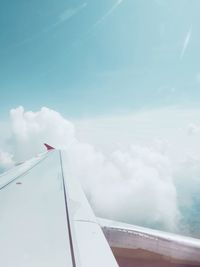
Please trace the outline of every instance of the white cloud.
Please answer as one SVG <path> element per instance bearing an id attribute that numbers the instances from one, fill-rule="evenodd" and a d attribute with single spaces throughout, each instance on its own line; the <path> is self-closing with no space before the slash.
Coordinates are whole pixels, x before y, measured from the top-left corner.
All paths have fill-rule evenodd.
<path id="1" fill-rule="evenodd" d="M 186 51 L 186 49 L 187 49 L 190 42 L 192 32 L 192 28 L 190 28 L 185 37 L 183 44 L 181 53 L 180 58 L 181 59 L 182 59 Z"/>
<path id="2" fill-rule="evenodd" d="M 13 155 L 7 152 L 0 150 L 0 170 L 4 170 L 10 168 L 14 165 L 13 156 Z"/>
<path id="3" fill-rule="evenodd" d="M 155 148 L 157 140 L 164 140 L 167 155 L 170 158 L 173 165 L 177 165 L 189 155 L 187 154 L 193 154 L 198 155 L 200 151 L 200 143 L 197 136 L 193 136 L 193 138 L 188 138 L 188 127 L 193 121 L 193 124 L 199 125 L 200 109 L 194 108 L 181 108 L 170 107 L 164 108 L 146 110 L 120 115 L 111 116 L 89 119 L 80 120 L 75 122 L 76 132 L 77 138 L 83 142 L 88 142 L 100 150 L 102 150 L 108 154 L 117 148 L 126 149 L 132 144 L 139 144 L 142 146 L 151 146 Z"/>
<path id="4" fill-rule="evenodd" d="M 71 143 L 75 142 L 74 132 L 74 128 L 73 124 L 69 121 L 64 119 L 58 112 L 51 110 L 45 107 L 43 107 L 40 111 L 36 112 L 29 111 L 25 112 L 23 107 L 19 107 L 10 111 L 11 127 L 11 136 L 10 141 L 12 144 L 13 150 L 15 154 L 15 158 L 20 161 L 32 156 L 36 153 L 41 150 L 41 144 L 46 142 L 55 145 L 59 148 L 67 148 Z"/>
<path id="5" fill-rule="evenodd" d="M 10 141 L 16 162 L 31 157 L 41 151 L 42 143 L 46 142 L 54 146 L 67 149 L 68 159 L 68 168 L 70 175 L 79 179 L 82 184 L 93 207 L 98 215 L 148 226 L 160 226 L 166 229 L 173 229 L 176 227 L 179 214 L 176 197 L 176 189 L 173 183 L 170 162 L 167 156 L 163 152 L 162 146 L 160 143 L 153 147 L 148 147 L 143 145 L 131 146 L 125 150 L 121 149 L 116 149 L 109 153 L 99 152 L 93 145 L 78 141 L 76 135 L 73 123 L 65 119 L 57 112 L 44 107 L 39 112 L 25 111 L 23 107 L 10 110 L 11 122 L 11 136 Z"/>
<path id="6" fill-rule="evenodd" d="M 198 125 L 194 123 L 190 123 L 188 126 L 188 135 L 194 135 L 200 133 L 200 125 Z"/>
<path id="7" fill-rule="evenodd" d="M 91 145 L 78 143 L 74 146 L 71 146 L 68 152 L 68 170 L 71 176 L 78 177 L 82 184 L 97 214 L 103 217 L 149 226 L 159 225 L 166 229 L 174 230 L 177 224 L 179 213 L 177 208 L 176 191 L 172 178 L 170 170 L 170 164 L 168 158 L 157 151 L 146 147 L 134 146 L 125 151 L 118 150 L 112 153 L 108 156 L 95 150 Z"/>
<path id="8" fill-rule="evenodd" d="M 183 160 L 190 158 L 191 166 L 196 162 L 200 162 L 200 157 L 198 139 L 188 137 L 188 126 L 192 118 L 195 122 L 200 115 L 200 111 L 194 110 L 175 109 L 173 108 L 139 112 L 132 115 L 91 119 L 80 121 L 72 122 L 64 118 L 57 112 L 47 108 L 43 108 L 37 112 L 25 111 L 23 106 L 10 111 L 11 136 L 8 143 L 14 156 L 14 160 L 19 161 L 26 159 L 41 151 L 43 142 L 47 142 L 59 148 L 67 148 L 68 159 L 66 163 L 71 176 L 79 178 L 96 213 L 101 216 L 147 226 L 158 227 L 169 230 L 179 230 L 179 220 L 186 215 L 178 208 L 184 206 L 184 193 L 180 193 L 180 188 L 185 184 L 178 185 L 185 169 L 186 164 L 182 165 Z M 192 166 L 188 171 L 187 177 L 198 177 Z M 191 192 L 187 192 L 187 199 L 193 199 L 192 195 L 196 193 L 191 185 Z M 193 200 L 186 205 L 193 205 Z"/>

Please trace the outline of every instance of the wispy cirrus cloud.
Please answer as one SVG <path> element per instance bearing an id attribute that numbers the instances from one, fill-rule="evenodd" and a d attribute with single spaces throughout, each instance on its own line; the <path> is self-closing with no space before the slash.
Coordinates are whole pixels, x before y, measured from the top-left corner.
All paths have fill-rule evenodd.
<path id="1" fill-rule="evenodd" d="M 124 0 L 117 0 L 115 4 L 100 18 L 93 26 L 93 28 L 94 28 L 104 21 L 107 17 L 111 15 L 115 9 L 119 7 L 119 5 L 121 5 Z"/>
<path id="2" fill-rule="evenodd" d="M 191 39 L 192 29 L 192 27 L 190 27 L 190 28 L 186 35 L 183 43 L 181 52 L 180 59 L 182 59 L 186 51 L 186 49 L 187 49 Z"/>
<path id="3" fill-rule="evenodd" d="M 83 9 L 87 6 L 87 3 L 86 2 L 76 7 L 70 8 L 65 9 L 59 16 L 57 22 L 53 24 L 55 25 L 53 26 L 57 26 L 61 24 L 70 19 L 76 15 Z"/>
<path id="4" fill-rule="evenodd" d="M 83 9 L 87 6 L 87 4 L 86 2 L 76 7 L 67 8 L 59 14 L 55 22 L 44 28 L 38 32 L 24 39 L 17 43 L 15 43 L 8 48 L 16 47 L 19 47 L 29 43 L 31 43 L 35 40 L 36 40 L 45 34 L 50 32 L 56 28 L 63 23 L 70 19 L 76 15 Z"/>

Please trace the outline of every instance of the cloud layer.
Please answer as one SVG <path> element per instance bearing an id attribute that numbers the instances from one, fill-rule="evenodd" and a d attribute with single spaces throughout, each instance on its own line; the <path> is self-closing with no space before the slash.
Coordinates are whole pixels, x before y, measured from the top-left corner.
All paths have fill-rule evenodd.
<path id="1" fill-rule="evenodd" d="M 70 175 L 80 180 L 89 200 L 97 215 L 108 218 L 151 227 L 177 232 L 183 230 L 190 233 L 189 220 L 184 214 L 184 207 L 190 208 L 194 203 L 193 195 L 197 195 L 194 190 L 193 184 L 198 185 L 197 177 L 200 172 L 200 168 L 197 167 L 200 158 L 185 160 L 181 167 L 174 170 L 174 166 L 170 157 L 166 150 L 167 142 L 158 140 L 152 144 L 142 144 L 133 140 L 133 144 L 125 147 L 116 146 L 112 150 L 97 149 L 94 145 L 78 140 L 78 133 L 75 129 L 74 123 L 64 118 L 57 112 L 45 107 L 37 112 L 25 111 L 23 107 L 19 107 L 10 111 L 10 120 L 11 132 L 7 144 L 10 154 L 6 152 L 0 152 L 0 167 L 8 168 L 14 162 L 25 160 L 33 156 L 42 150 L 42 143 L 46 142 L 59 148 L 66 149 L 68 159 L 66 163 L 69 171 Z M 191 186 L 186 198 L 184 188 L 185 184 L 190 184 L 190 172 L 193 178 Z M 183 222 L 184 226 L 180 230 L 179 223 Z M 180 181 L 183 176 L 183 183 Z M 108 143 L 110 138 L 108 134 Z M 184 170 L 188 169 L 188 173 Z"/>

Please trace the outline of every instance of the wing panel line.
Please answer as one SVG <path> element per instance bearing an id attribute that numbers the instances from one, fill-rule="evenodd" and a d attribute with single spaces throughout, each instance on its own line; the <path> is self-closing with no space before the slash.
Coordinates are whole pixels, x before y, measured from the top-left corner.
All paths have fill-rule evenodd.
<path id="1" fill-rule="evenodd" d="M 73 267 L 76 267 L 77 266 L 76 263 L 74 250 L 72 238 L 71 226 L 70 225 L 69 213 L 67 197 L 65 185 L 65 180 L 64 178 L 63 165 L 61 151 L 59 151 L 59 155 L 60 159 L 61 169 L 62 181 L 64 193 L 65 207 L 67 223 L 67 227 L 69 235 L 70 248 L 72 261 Z"/>

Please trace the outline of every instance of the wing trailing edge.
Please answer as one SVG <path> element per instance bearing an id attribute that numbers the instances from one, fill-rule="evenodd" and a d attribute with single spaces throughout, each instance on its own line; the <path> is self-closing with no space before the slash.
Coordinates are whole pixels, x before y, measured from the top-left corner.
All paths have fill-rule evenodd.
<path id="1" fill-rule="evenodd" d="M 118 222 L 99 218 L 99 224 L 100 224 L 108 242 L 111 247 L 120 267 L 129 266 L 129 267 L 142 266 L 147 266 L 160 267 L 164 266 L 183 267 L 200 266 L 200 240 L 193 238 L 181 236 L 174 234 L 165 232 Z"/>

